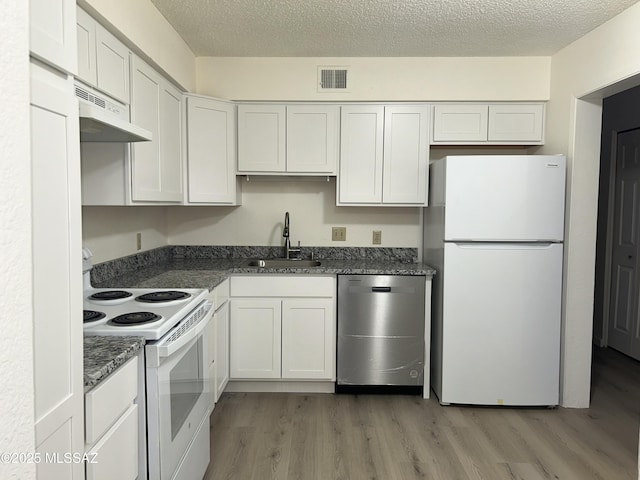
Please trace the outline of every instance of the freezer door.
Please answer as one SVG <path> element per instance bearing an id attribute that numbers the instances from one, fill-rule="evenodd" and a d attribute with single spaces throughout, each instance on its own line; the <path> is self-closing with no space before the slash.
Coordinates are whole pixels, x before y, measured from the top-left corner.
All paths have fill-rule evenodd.
<path id="1" fill-rule="evenodd" d="M 442 388 L 440 402 L 447 403 L 490 405 L 557 405 L 559 400 L 559 382 L 562 268 L 562 244 L 536 245 L 446 244 L 444 255 L 442 341 Z"/>
<path id="2" fill-rule="evenodd" d="M 565 173 L 565 156 L 510 155 L 506 156 L 451 156 L 446 158 L 445 181 L 445 240 L 459 241 L 562 241 L 564 225 Z"/>

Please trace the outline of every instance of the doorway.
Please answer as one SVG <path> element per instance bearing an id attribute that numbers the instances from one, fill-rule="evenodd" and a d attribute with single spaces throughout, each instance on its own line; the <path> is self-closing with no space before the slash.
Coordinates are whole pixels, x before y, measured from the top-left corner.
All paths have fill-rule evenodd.
<path id="1" fill-rule="evenodd" d="M 604 99 L 602 106 L 602 127 L 596 259 L 596 270 L 594 304 L 594 342 L 602 346 L 609 346 L 640 361 L 640 324 L 638 319 L 640 312 L 640 111 L 640 87 L 635 87 Z"/>

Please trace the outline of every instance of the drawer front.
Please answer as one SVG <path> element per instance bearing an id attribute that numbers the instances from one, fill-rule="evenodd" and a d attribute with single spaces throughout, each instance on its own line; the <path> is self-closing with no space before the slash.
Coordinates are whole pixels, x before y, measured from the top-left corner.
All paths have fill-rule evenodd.
<path id="1" fill-rule="evenodd" d="M 231 278 L 231 284 L 230 293 L 232 297 L 328 297 L 333 298 L 336 293 L 336 281 L 334 276 L 309 276 L 262 275 L 258 276 L 239 276 Z"/>
<path id="2" fill-rule="evenodd" d="M 137 356 L 128 361 L 97 387 L 92 390 L 85 395 L 85 425 L 86 443 L 90 444 L 96 441 L 134 401 L 137 395 Z"/>
<path id="3" fill-rule="evenodd" d="M 93 459 L 95 463 L 90 462 L 86 464 L 86 480 L 135 480 L 138 475 L 138 405 L 132 405 L 107 433 L 90 451 L 89 459 Z"/>

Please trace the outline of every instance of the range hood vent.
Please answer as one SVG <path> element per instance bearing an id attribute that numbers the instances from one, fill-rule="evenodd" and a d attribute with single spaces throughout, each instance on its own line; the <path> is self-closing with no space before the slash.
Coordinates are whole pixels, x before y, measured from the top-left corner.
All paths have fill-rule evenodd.
<path id="1" fill-rule="evenodd" d="M 75 94 L 79 100 L 80 142 L 95 142 L 126 143 L 152 140 L 152 132 L 132 124 L 128 120 L 129 115 L 127 106 L 98 93 L 83 84 L 75 83 Z"/>

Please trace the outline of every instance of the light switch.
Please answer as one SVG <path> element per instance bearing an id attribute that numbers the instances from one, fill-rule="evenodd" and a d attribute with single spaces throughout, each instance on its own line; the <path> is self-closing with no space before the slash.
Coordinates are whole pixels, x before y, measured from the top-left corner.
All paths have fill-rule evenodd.
<path id="1" fill-rule="evenodd" d="M 332 227 L 332 241 L 346 241 L 346 227 Z"/>

